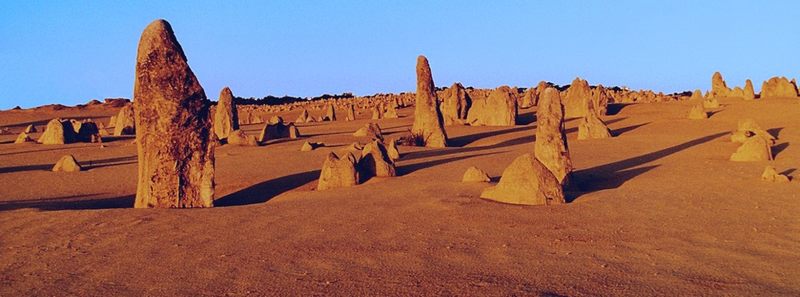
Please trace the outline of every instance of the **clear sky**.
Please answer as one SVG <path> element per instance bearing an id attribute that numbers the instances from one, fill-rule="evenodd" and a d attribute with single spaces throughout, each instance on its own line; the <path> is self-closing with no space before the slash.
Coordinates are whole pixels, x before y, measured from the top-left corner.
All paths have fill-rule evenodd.
<path id="1" fill-rule="evenodd" d="M 800 1 L 356 1 L 37 1 L 9 0 L 0 4 L 0 108 L 29 107 L 50 103 L 75 104 L 108 97 L 132 97 L 137 44 L 142 30 L 151 21 L 160 17 L 170 21 L 192 67 L 210 98 L 216 99 L 222 86 L 230 85 L 235 95 L 244 97 L 274 95 L 312 96 L 328 93 L 353 92 L 360 95 L 414 90 L 416 55 L 423 54 L 429 58 L 437 87 L 454 83 L 489 88 L 501 85 L 532 86 L 542 79 L 565 85 L 578 75 L 593 84 L 615 85 L 669 92 L 709 88 L 712 72 L 721 71 L 729 85 L 743 85 L 746 78 L 753 79 L 757 92 L 762 81 L 774 75 L 800 77 Z"/>

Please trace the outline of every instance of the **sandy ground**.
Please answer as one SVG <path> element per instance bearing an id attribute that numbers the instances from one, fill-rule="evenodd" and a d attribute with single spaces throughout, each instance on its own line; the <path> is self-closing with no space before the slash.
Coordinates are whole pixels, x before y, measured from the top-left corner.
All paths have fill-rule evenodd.
<path id="1" fill-rule="evenodd" d="M 496 179 L 515 157 L 533 150 L 535 123 L 532 110 L 522 110 L 521 125 L 514 127 L 447 127 L 453 147 L 444 149 L 400 147 L 399 177 L 371 181 L 352 188 L 313 192 L 324 156 L 357 140 L 351 133 L 369 121 L 299 124 L 303 139 L 278 141 L 261 147 L 222 146 L 217 149 L 217 207 L 210 209 L 174 210 L 131 209 L 136 181 L 136 150 L 131 138 L 106 139 L 105 149 L 95 144 L 54 145 L 11 144 L 16 134 L 0 137 L 0 296 L 45 295 L 63 296 L 168 295 L 214 296 L 267 295 L 632 295 L 770 295 L 800 296 L 800 181 L 780 185 L 759 180 L 766 164 L 800 178 L 800 121 L 800 104 L 795 100 L 744 101 L 729 99 L 706 121 L 685 120 L 690 105 L 685 102 L 616 106 L 605 120 L 618 137 L 604 140 L 575 140 L 577 119 L 566 123 L 578 188 L 570 191 L 567 205 L 528 207 L 500 204 L 477 198 L 487 183 L 465 184 L 459 181 L 466 168 L 478 165 Z M 727 159 L 738 147 L 727 138 L 740 118 L 752 118 L 778 138 L 773 162 L 734 163 Z M 18 132 L 31 122 L 42 124 L 54 116 L 91 117 L 104 121 L 117 111 L 96 106 L 81 110 L 0 112 L 0 124 Z M 413 109 L 401 109 L 402 118 L 377 121 L 391 138 L 411 128 Z M 53 173 L 48 170 L 64 154 L 73 154 L 88 170 L 77 173 Z M 323 142 L 329 146 L 310 152 L 298 152 L 304 140 Z M 246 132 L 255 133 L 261 125 L 246 125 Z M 290 121 L 297 112 L 283 115 Z"/>

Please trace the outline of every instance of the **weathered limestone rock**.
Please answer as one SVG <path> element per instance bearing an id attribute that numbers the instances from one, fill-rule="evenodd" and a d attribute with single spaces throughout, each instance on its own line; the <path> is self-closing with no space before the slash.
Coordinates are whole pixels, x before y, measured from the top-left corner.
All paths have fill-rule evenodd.
<path id="1" fill-rule="evenodd" d="M 578 133 L 577 140 L 592 139 L 601 139 L 608 138 L 612 137 L 611 133 L 609 129 L 603 121 L 593 112 L 589 112 L 585 117 L 581 118 L 578 128 Z"/>
<path id="2" fill-rule="evenodd" d="M 744 98 L 744 90 L 741 88 L 737 86 L 738 87 L 734 87 L 729 94 L 728 97 L 737 98 Z"/>
<path id="3" fill-rule="evenodd" d="M 704 100 L 702 92 L 700 89 L 696 89 L 692 94 L 690 98 L 690 100 L 697 101 L 702 101 Z"/>
<path id="4" fill-rule="evenodd" d="M 603 116 L 607 114 L 607 107 L 610 100 L 610 96 L 608 94 L 606 89 L 602 85 L 598 85 L 597 87 L 592 90 L 592 94 L 590 110 L 593 110 L 597 116 Z"/>
<path id="5" fill-rule="evenodd" d="M 393 138 L 389 139 L 387 149 L 387 154 L 389 158 L 393 161 L 400 159 L 400 154 L 397 145 L 397 140 Z"/>
<path id="6" fill-rule="evenodd" d="M 325 146 L 324 145 L 324 144 L 320 142 L 310 142 L 306 141 L 301 147 L 300 151 L 302 152 L 306 152 L 314 150 L 317 148 Z"/>
<path id="7" fill-rule="evenodd" d="M 383 140 L 382 133 L 380 127 L 377 123 L 368 123 L 363 127 L 354 132 L 352 136 L 359 137 L 368 137 L 371 139 L 378 139 Z"/>
<path id="8" fill-rule="evenodd" d="M 321 170 L 320 177 L 318 183 L 317 190 L 325 190 L 344 187 L 348 187 L 358 185 L 359 181 L 359 173 L 356 167 L 357 162 L 355 156 L 351 153 L 347 153 L 341 160 L 336 154 L 331 152 L 326 159 Z"/>
<path id="9" fill-rule="evenodd" d="M 220 93 L 216 108 L 213 127 L 214 127 L 214 132 L 219 140 L 227 139 L 232 132 L 239 129 L 239 125 L 238 112 L 235 104 L 233 95 L 229 87 L 224 87 Z"/>
<path id="10" fill-rule="evenodd" d="M 372 107 L 372 120 L 377 120 L 382 119 L 383 115 L 383 113 L 382 108 L 377 105 L 376 105 Z"/>
<path id="11" fill-rule="evenodd" d="M 761 98 L 796 98 L 798 95 L 798 91 L 796 86 L 785 77 L 773 77 L 766 81 L 762 85 L 761 94 Z"/>
<path id="12" fill-rule="evenodd" d="M 78 172 L 82 170 L 82 168 L 75 159 L 72 155 L 65 155 L 56 163 L 52 169 L 53 172 Z"/>
<path id="13" fill-rule="evenodd" d="M 771 147 L 767 139 L 756 135 L 749 138 L 739 147 L 735 153 L 731 155 L 730 160 L 733 161 L 745 162 L 750 161 L 769 161 L 774 159 L 771 151 Z"/>
<path id="14" fill-rule="evenodd" d="M 79 121 L 74 119 L 69 119 L 69 121 L 74 133 L 77 134 L 80 130 L 80 128 L 82 124 L 83 123 Z"/>
<path id="15" fill-rule="evenodd" d="M 390 108 L 387 108 L 383 115 L 383 118 L 390 119 L 394 119 L 399 118 L 396 107 L 392 106 L 388 107 Z"/>
<path id="16" fill-rule="evenodd" d="M 286 138 L 295 139 L 301 136 L 296 126 L 292 123 L 285 125 L 281 119 L 279 120 L 275 119 L 266 124 L 259 135 L 258 140 L 261 143 L 271 140 Z"/>
<path id="17" fill-rule="evenodd" d="M 114 124 L 114 136 L 129 135 L 136 135 L 134 111 L 134 106 L 129 104 L 123 107 L 115 118 L 116 122 Z"/>
<path id="18" fill-rule="evenodd" d="M 85 142 L 96 143 L 102 142 L 102 138 L 100 134 L 100 130 L 94 122 L 90 120 L 87 120 L 82 123 L 80 123 L 79 128 L 76 134 L 76 140 L 81 142 Z"/>
<path id="19" fill-rule="evenodd" d="M 332 103 L 326 105 L 326 113 L 322 120 L 325 121 L 336 121 L 336 115 L 334 107 Z"/>
<path id="20" fill-rule="evenodd" d="M 242 129 L 238 129 L 233 131 L 228 134 L 227 143 L 232 145 L 247 146 L 258 146 L 259 142 L 254 135 L 247 135 Z"/>
<path id="21" fill-rule="evenodd" d="M 147 26 L 142 34 L 138 49 L 134 90 L 136 140 L 138 152 L 138 183 L 135 208 L 175 208 L 212 207 L 214 199 L 214 143 L 209 106 L 203 89 L 189 67 L 186 57 L 169 24 L 163 20 L 156 20 Z"/>
<path id="22" fill-rule="evenodd" d="M 518 112 L 516 101 L 510 87 L 506 86 L 501 86 L 491 92 L 488 98 L 484 100 L 474 100 L 467 117 L 467 123 L 473 126 L 512 126 L 516 125 L 516 119 Z"/>
<path id="23" fill-rule="evenodd" d="M 57 118 L 48 122 L 45 130 L 38 140 L 39 143 L 48 145 L 57 144 L 67 144 L 75 142 L 76 136 L 70 121 L 65 121 Z"/>
<path id="24" fill-rule="evenodd" d="M 447 136 L 443 127 L 443 118 L 438 106 L 438 101 L 436 97 L 435 88 L 429 64 L 426 57 L 420 55 L 417 60 L 417 65 L 416 69 L 417 75 L 417 85 L 414 122 L 412 128 L 411 133 L 417 141 L 419 146 L 434 147 L 442 148 L 447 146 Z"/>
<path id="25" fill-rule="evenodd" d="M 358 164 L 361 178 L 368 178 L 373 176 L 378 177 L 392 177 L 396 176 L 396 171 L 394 162 L 388 156 L 387 149 L 381 140 L 374 140 L 373 141 L 365 145 L 362 151 L 362 156 Z"/>
<path id="26" fill-rule="evenodd" d="M 538 94 L 535 88 L 528 88 L 524 93 L 520 104 L 520 108 L 529 108 L 535 106 L 537 101 L 538 101 Z"/>
<path id="27" fill-rule="evenodd" d="M 29 137 L 28 133 L 24 132 L 21 132 L 18 136 L 14 142 L 14 144 L 19 144 L 29 142 L 33 142 L 34 140 Z"/>
<path id="28" fill-rule="evenodd" d="M 710 98 L 721 97 L 728 97 L 731 90 L 727 86 L 722 76 L 719 72 L 715 72 L 712 76 L 712 86 Z"/>
<path id="29" fill-rule="evenodd" d="M 770 145 L 774 145 L 776 140 L 774 136 L 769 133 L 761 128 L 754 120 L 750 119 L 744 119 L 738 121 L 737 126 L 737 130 L 732 133 L 731 138 L 732 142 L 740 143 L 744 143 L 747 139 L 756 135 L 761 137 L 767 140 Z"/>
<path id="30" fill-rule="evenodd" d="M 743 99 L 746 100 L 754 100 L 755 98 L 754 88 L 750 79 L 747 79 L 745 83 L 745 87 L 743 91 Z"/>
<path id="31" fill-rule="evenodd" d="M 555 177 L 558 182 L 562 185 L 567 185 L 573 168 L 571 161 L 565 132 L 564 121 L 564 110 L 559 92 L 555 88 L 549 87 L 540 95 L 539 107 L 537 114 L 537 125 L 535 147 L 535 158 L 541 162 Z"/>
<path id="32" fill-rule="evenodd" d="M 694 120 L 707 119 L 708 115 L 705 109 L 701 103 L 699 103 L 694 105 L 693 106 L 688 114 L 688 118 Z"/>
<path id="33" fill-rule="evenodd" d="M 499 182 L 496 186 L 485 189 L 480 196 L 482 198 L 510 204 L 537 205 L 548 205 L 561 204 L 565 203 L 565 199 L 562 186 L 550 170 L 530 154 L 524 154 L 513 161 L 503 172 Z"/>
<path id="34" fill-rule="evenodd" d="M 298 123 L 304 123 L 308 122 L 309 116 L 309 114 L 307 110 L 305 109 L 303 109 L 298 117 L 295 122 Z"/>
<path id="35" fill-rule="evenodd" d="M 790 179 L 787 175 L 779 174 L 773 166 L 767 166 L 761 176 L 762 180 L 772 182 L 785 183 L 790 181 Z"/>
<path id="36" fill-rule="evenodd" d="M 720 105 L 716 97 L 712 97 L 702 101 L 702 104 L 703 108 L 710 109 L 718 108 L 721 106 Z"/>
<path id="37" fill-rule="evenodd" d="M 445 125 L 463 124 L 463 123 L 467 118 L 468 112 L 472 101 L 465 89 L 460 83 L 454 83 L 445 93 L 442 108 L 442 114 Z"/>
<path id="38" fill-rule="evenodd" d="M 470 166 L 465 172 L 462 178 L 462 182 L 470 183 L 475 182 L 485 182 L 487 183 L 491 181 L 489 175 L 484 171 L 474 166 Z"/>
<path id="39" fill-rule="evenodd" d="M 24 134 L 25 133 L 31 134 L 29 133 L 34 133 L 38 132 L 38 130 L 33 124 L 29 124 L 24 130 Z"/>
<path id="40" fill-rule="evenodd" d="M 564 109 L 564 117 L 569 118 L 584 117 L 587 113 L 592 96 L 590 87 L 587 81 L 577 77 L 572 83 L 567 91 L 563 101 Z"/>
<path id="41" fill-rule="evenodd" d="M 346 121 L 354 121 L 356 118 L 355 108 L 352 104 L 347 108 Z"/>
<path id="42" fill-rule="evenodd" d="M 114 115 L 110 117 L 108 127 L 110 128 L 114 128 L 116 125 L 116 115 Z"/>

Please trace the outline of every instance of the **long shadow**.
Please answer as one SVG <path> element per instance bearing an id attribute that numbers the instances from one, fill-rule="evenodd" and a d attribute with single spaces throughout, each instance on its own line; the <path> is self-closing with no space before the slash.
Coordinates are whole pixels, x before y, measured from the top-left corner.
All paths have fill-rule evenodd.
<path id="1" fill-rule="evenodd" d="M 55 151 L 60 150 L 67 149 L 67 147 L 54 147 L 56 148 L 52 148 L 40 150 L 27 150 L 16 152 L 2 153 L 0 156 L 6 156 L 23 154 L 42 153 L 40 152 Z"/>
<path id="2" fill-rule="evenodd" d="M 465 135 L 448 139 L 448 144 L 453 147 L 463 147 L 471 143 L 486 137 L 496 136 L 511 133 L 527 130 L 534 130 L 535 128 L 531 126 L 520 126 L 512 128 L 501 130 L 488 131 L 479 133 Z"/>
<path id="3" fill-rule="evenodd" d="M 724 109 L 722 109 L 720 110 L 711 111 L 707 112 L 708 119 L 709 118 L 710 118 L 715 115 L 724 111 Z"/>
<path id="4" fill-rule="evenodd" d="M 591 192 L 608 189 L 616 188 L 633 178 L 657 167 L 658 165 L 647 166 L 638 168 L 633 168 L 651 162 L 718 138 L 730 132 L 721 132 L 699 138 L 680 144 L 642 155 L 606 164 L 573 172 L 572 183 L 575 189 L 568 194 L 567 202 L 572 202 L 582 195 Z"/>
<path id="5" fill-rule="evenodd" d="M 650 124 L 650 122 L 646 122 L 648 123 L 644 123 L 630 126 L 621 128 L 615 129 L 612 131 L 612 135 L 616 137 L 626 133 L 634 130 L 643 126 Z"/>
<path id="6" fill-rule="evenodd" d="M 125 140 L 128 140 L 132 141 L 136 139 L 136 135 L 123 135 L 119 136 L 105 136 L 101 137 L 104 143 L 113 142 Z"/>
<path id="7" fill-rule="evenodd" d="M 40 210 L 50 211 L 63 210 L 78 210 L 101 209 L 124 208 L 132 208 L 134 204 L 135 195 L 129 195 L 118 197 L 94 199 L 81 199 L 96 196 L 99 194 L 90 194 L 88 195 L 78 195 L 45 199 L 37 199 L 0 202 L 0 211 L 7 211 L 28 208 L 36 208 Z"/>
<path id="8" fill-rule="evenodd" d="M 778 144 L 772 147 L 773 158 L 774 157 L 775 157 L 782 152 L 787 148 L 788 148 L 789 144 L 790 143 L 786 142 L 784 143 Z"/>
<path id="9" fill-rule="evenodd" d="M 454 154 L 479 151 L 503 147 L 517 145 L 527 143 L 531 143 L 535 141 L 535 135 L 526 135 L 491 145 L 474 147 L 461 147 L 440 149 L 421 151 L 407 153 L 402 155 L 401 160 L 406 161 L 422 158 L 439 157 Z"/>
<path id="10" fill-rule="evenodd" d="M 517 115 L 516 121 L 518 125 L 527 125 L 532 123 L 536 121 L 537 117 L 535 112 L 533 111 L 529 111 L 531 112 L 522 113 Z"/>
<path id="11" fill-rule="evenodd" d="M 47 164 L 27 165 L 7 167 L 0 168 L 0 174 L 4 173 L 8 173 L 25 171 L 46 170 L 51 170 L 55 163 L 51 164 Z"/>
<path id="12" fill-rule="evenodd" d="M 41 120 L 24 122 L 11 124 L 2 126 L 2 127 L 11 128 L 15 128 L 26 127 L 29 125 L 33 125 L 37 127 L 39 129 L 43 129 L 46 125 L 51 119 L 47 119 L 45 120 Z"/>
<path id="13" fill-rule="evenodd" d="M 607 106 L 607 110 L 606 115 L 617 115 L 627 106 L 635 104 L 636 103 L 609 103 Z"/>
<path id="14" fill-rule="evenodd" d="M 781 127 L 779 128 L 773 128 L 765 130 L 768 132 L 768 133 L 776 138 L 780 138 L 779 137 L 780 132 L 785 128 Z"/>
<path id="15" fill-rule="evenodd" d="M 220 198 L 214 201 L 215 206 L 233 206 L 260 203 L 266 202 L 278 195 L 282 193 L 301 186 L 319 178 L 320 174 L 320 170 L 314 170 L 280 177 L 259 183 Z"/>
<path id="16" fill-rule="evenodd" d="M 137 156 L 135 155 L 133 156 L 122 157 L 99 160 L 94 160 L 79 162 L 80 165 L 83 166 L 83 169 L 89 170 L 106 167 L 131 164 L 137 163 Z"/>
<path id="17" fill-rule="evenodd" d="M 461 156 L 429 161 L 406 165 L 398 167 L 397 170 L 398 175 L 406 175 L 414 172 L 421 169 L 428 168 L 439 165 L 451 162 L 482 156 L 492 155 L 504 152 L 491 152 L 489 153 L 485 153 L 473 155 Z"/>
<path id="18" fill-rule="evenodd" d="M 104 167 L 136 163 L 138 157 L 134 156 L 128 156 L 126 157 L 122 157 L 97 160 L 81 161 L 77 162 L 86 170 L 96 169 Z M 56 163 L 51 164 L 45 164 L 27 165 L 7 167 L 0 168 L 0 174 L 6 173 L 41 170 L 50 171 Z"/>

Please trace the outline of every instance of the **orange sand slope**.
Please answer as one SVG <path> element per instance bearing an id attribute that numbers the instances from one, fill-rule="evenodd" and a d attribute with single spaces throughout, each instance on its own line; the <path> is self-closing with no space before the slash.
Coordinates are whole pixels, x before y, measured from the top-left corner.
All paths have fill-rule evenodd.
<path id="1" fill-rule="evenodd" d="M 218 146 L 215 209 L 170 210 L 132 208 L 136 182 L 136 148 L 130 137 L 105 138 L 104 148 L 88 143 L 64 145 L 11 144 L 16 135 L 0 135 L 0 296 L 42 295 L 348 295 L 673 295 L 800 295 L 800 182 L 772 183 L 759 180 L 767 164 L 796 177 L 800 161 L 800 105 L 795 101 L 777 99 L 748 101 L 725 99 L 709 120 L 686 120 L 690 102 L 653 103 L 617 106 L 616 114 L 604 117 L 617 138 L 576 141 L 577 119 L 566 122 L 578 190 L 568 192 L 566 205 L 526 207 L 495 203 L 477 198 L 488 183 L 460 183 L 463 172 L 473 164 L 489 173 L 494 182 L 515 157 L 533 150 L 534 132 L 533 110 L 521 110 L 522 125 L 514 127 L 446 127 L 454 148 L 430 149 L 401 146 L 397 178 L 374 179 L 356 187 L 313 192 L 325 156 L 357 140 L 351 133 L 369 121 L 369 111 L 361 111 L 358 121 L 299 124 L 302 139 L 276 141 L 260 147 Z M 739 147 L 727 137 L 742 118 L 751 118 L 778 138 L 773 162 L 732 162 L 727 159 Z M 0 111 L 0 123 L 18 134 L 29 122 L 41 126 L 53 117 L 91 118 L 106 122 L 118 109 L 96 106 L 83 109 Z M 405 134 L 413 121 L 413 108 L 400 109 L 401 118 L 378 120 L 388 136 Z M 49 168 L 64 154 L 73 154 L 86 170 L 78 173 L 52 173 Z M 310 152 L 299 152 L 303 141 L 319 141 L 327 145 Z M 246 131 L 253 135 L 262 125 L 244 125 Z M 285 119 L 295 119 L 300 111 L 282 113 Z"/>

